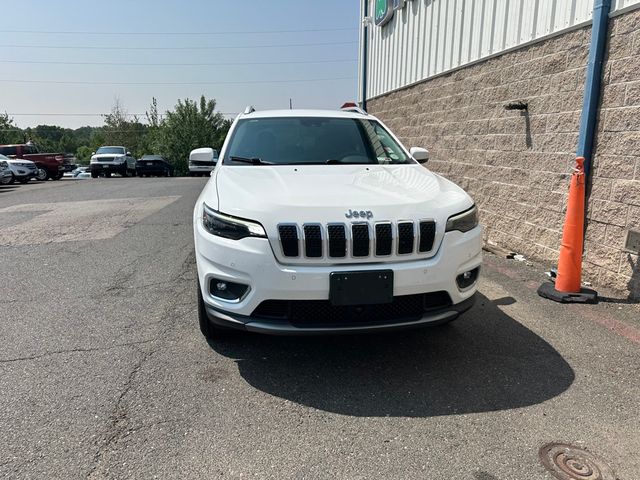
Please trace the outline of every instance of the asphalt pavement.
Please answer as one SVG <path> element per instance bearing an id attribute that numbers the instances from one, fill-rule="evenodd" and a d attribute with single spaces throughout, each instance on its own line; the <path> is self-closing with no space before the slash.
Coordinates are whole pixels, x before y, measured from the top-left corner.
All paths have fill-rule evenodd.
<path id="1" fill-rule="evenodd" d="M 535 290 L 544 279 L 543 268 L 486 254 L 478 304 L 451 326 L 389 334 L 307 338 L 241 334 L 208 344 L 197 327 L 192 209 L 205 178 L 113 179 L 69 180 L 0 188 L 0 478 L 75 478 L 446 479 L 496 480 L 553 479 L 537 458 L 542 445 L 561 441 L 587 450 L 609 465 L 620 480 L 640 480 L 640 308 L 613 297 L 596 306 L 559 305 L 537 297 Z"/>

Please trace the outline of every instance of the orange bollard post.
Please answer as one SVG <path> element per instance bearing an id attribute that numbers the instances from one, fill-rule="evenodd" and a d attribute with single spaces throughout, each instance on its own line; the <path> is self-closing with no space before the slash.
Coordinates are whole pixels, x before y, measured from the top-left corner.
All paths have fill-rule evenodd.
<path id="1" fill-rule="evenodd" d="M 539 296 L 563 303 L 597 303 L 597 292 L 581 287 L 582 259 L 584 240 L 585 195 L 585 187 L 586 179 L 584 169 L 584 158 L 578 157 L 570 182 L 569 195 L 558 264 L 557 276 L 555 285 L 546 281 L 538 290 Z"/>

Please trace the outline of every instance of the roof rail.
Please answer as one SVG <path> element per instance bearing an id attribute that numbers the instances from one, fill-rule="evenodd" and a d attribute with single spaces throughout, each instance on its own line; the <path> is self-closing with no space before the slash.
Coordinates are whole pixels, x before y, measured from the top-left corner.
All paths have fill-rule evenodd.
<path id="1" fill-rule="evenodd" d="M 252 113 L 255 112 L 255 108 L 252 106 L 247 106 L 244 111 L 244 114 L 247 115 Z"/>
<path id="2" fill-rule="evenodd" d="M 362 108 L 358 107 L 356 103 L 351 102 L 347 102 L 342 105 L 340 109 L 343 111 L 353 112 L 358 113 L 364 115 L 368 115 L 368 113 L 364 110 Z"/>

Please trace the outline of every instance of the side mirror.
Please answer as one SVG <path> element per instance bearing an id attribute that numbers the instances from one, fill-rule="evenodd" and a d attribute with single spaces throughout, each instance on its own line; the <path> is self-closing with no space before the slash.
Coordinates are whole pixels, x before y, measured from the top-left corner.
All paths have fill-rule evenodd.
<path id="1" fill-rule="evenodd" d="M 427 149 L 419 147 L 411 147 L 410 152 L 411 156 L 417 161 L 422 164 L 426 163 L 429 159 L 429 153 Z"/>
<path id="2" fill-rule="evenodd" d="M 127 156 L 131 156 L 131 152 L 127 151 L 126 154 Z"/>
<path id="3" fill-rule="evenodd" d="M 96 154 L 96 152 L 95 151 L 91 153 L 92 156 Z"/>

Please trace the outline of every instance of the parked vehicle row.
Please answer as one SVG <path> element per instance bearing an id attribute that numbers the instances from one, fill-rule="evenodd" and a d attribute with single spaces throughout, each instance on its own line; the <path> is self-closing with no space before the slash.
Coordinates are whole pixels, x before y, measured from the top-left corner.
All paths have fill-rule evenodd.
<path id="1" fill-rule="evenodd" d="M 65 174 L 75 179 L 97 178 L 101 176 L 110 178 L 112 174 L 117 174 L 123 177 L 132 176 L 144 177 L 148 176 L 169 177 L 174 175 L 174 168 L 166 159 L 159 155 L 145 155 L 137 161 L 125 146 L 103 146 L 92 153 L 89 166 L 81 167 L 72 163 L 73 155 L 39 153 L 34 144 L 0 145 L 0 157 L 2 168 L 2 172 L 0 176 L 0 184 L 10 184 L 15 182 L 26 183 L 32 180 L 45 181 L 50 179 L 59 181 Z M 209 176 L 217 164 L 218 152 L 211 148 L 199 148 L 191 151 L 189 158 L 189 176 Z"/>
<path id="2" fill-rule="evenodd" d="M 22 161 L 27 166 L 26 162 L 34 162 L 37 171 L 34 178 L 41 181 L 45 181 L 49 179 L 56 180 L 61 179 L 65 172 L 70 172 L 75 166 L 72 162 L 72 156 L 68 156 L 63 153 L 41 153 L 35 144 L 28 142 L 23 144 L 0 145 L 0 154 L 9 158 L 9 159 Z"/>
<path id="3" fill-rule="evenodd" d="M 93 153 L 90 162 L 90 172 L 92 179 L 101 176 L 109 177 L 115 173 L 123 177 L 132 176 L 161 176 L 168 177 L 173 175 L 173 168 L 166 159 L 159 155 L 145 155 L 141 158 L 137 160 L 133 157 L 130 151 L 124 146 L 103 146 Z"/>

